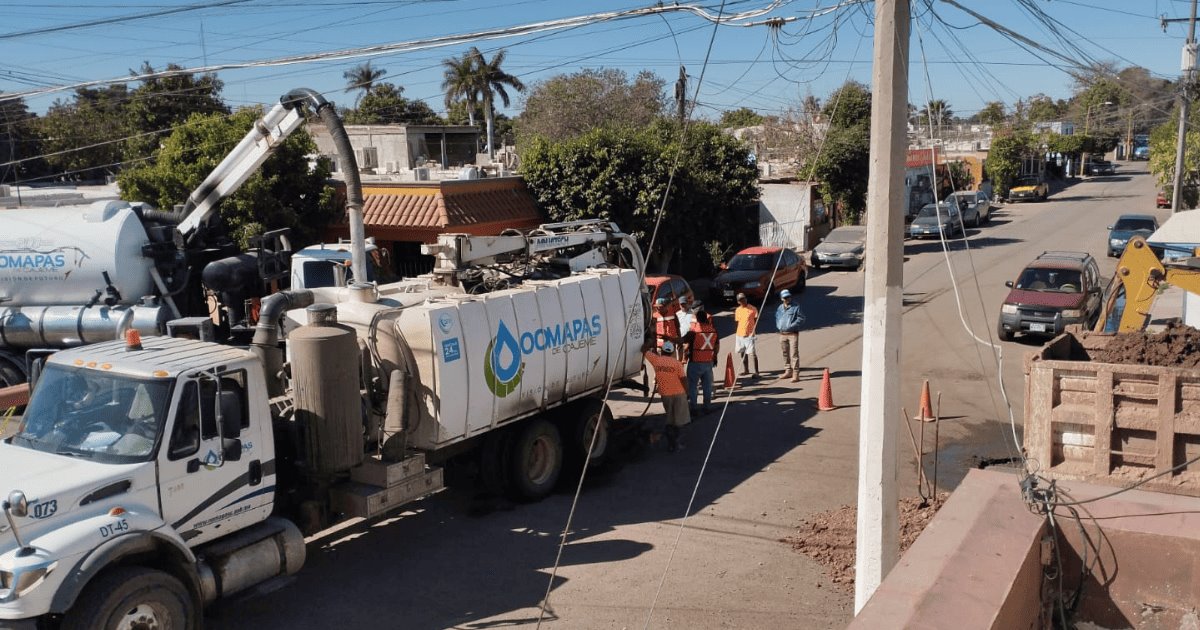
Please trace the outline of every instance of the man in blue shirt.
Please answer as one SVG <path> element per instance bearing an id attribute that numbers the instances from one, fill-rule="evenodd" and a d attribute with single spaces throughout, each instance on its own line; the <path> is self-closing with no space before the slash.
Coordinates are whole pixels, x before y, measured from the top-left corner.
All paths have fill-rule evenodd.
<path id="1" fill-rule="evenodd" d="M 783 355 L 785 371 L 782 378 L 786 379 L 790 378 L 792 382 L 799 382 L 799 359 L 798 334 L 805 321 L 805 317 L 798 303 L 794 302 L 790 291 L 785 289 L 780 293 L 781 303 L 777 309 L 775 318 Z"/>

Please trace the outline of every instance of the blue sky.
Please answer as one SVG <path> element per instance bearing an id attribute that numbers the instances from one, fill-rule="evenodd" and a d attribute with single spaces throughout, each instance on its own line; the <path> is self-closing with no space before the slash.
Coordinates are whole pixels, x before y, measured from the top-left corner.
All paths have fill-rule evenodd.
<path id="1" fill-rule="evenodd" d="M 125 76 L 146 61 L 159 68 L 173 62 L 189 67 L 260 60 L 461 33 L 614 10 L 650 6 L 651 0 L 590 0 L 584 3 L 549 0 L 229 0 L 2 0 L 0 28 L 0 91 L 13 92 Z M 822 98 L 848 78 L 869 82 L 873 4 L 842 1 L 843 7 L 820 17 L 792 22 L 776 32 L 766 26 L 718 28 L 699 96 L 699 116 L 716 117 L 721 110 L 746 106 L 764 113 L 778 113 L 810 93 Z M 967 116 L 992 99 L 1011 102 L 1038 92 L 1061 98 L 1070 95 L 1071 78 L 1045 53 L 1033 54 L 944 1 L 915 1 L 909 101 L 923 104 L 929 95 L 948 101 L 955 112 Z M 1170 25 L 1164 33 L 1156 16 L 1187 17 L 1188 1 L 1184 0 L 963 0 L 962 4 L 1023 35 L 1071 57 L 1140 65 L 1163 77 L 1176 77 L 1187 25 Z M 587 67 L 616 67 L 632 74 L 647 68 L 672 81 L 682 61 L 696 85 L 713 29 L 711 23 L 693 15 L 680 13 L 583 26 L 569 30 L 480 42 L 483 51 L 508 50 L 507 69 L 527 83 Z M 352 105 L 354 95 L 344 93 L 342 72 L 366 59 L 315 62 L 292 66 L 222 71 L 225 100 L 233 106 L 271 102 L 294 87 L 314 88 L 339 104 Z M 466 45 L 372 57 L 372 65 L 388 70 L 385 80 L 404 86 L 406 96 L 424 99 L 437 111 L 443 110 L 440 61 L 466 50 Z M 808 16 L 811 11 L 838 4 L 836 0 L 784 0 L 770 15 L 776 17 Z M 727 0 L 726 13 L 768 6 L 771 0 Z M 1027 5 L 1033 5 L 1058 22 L 1061 39 L 1033 17 Z M 36 113 L 69 92 L 26 99 Z M 101 20 L 104 24 L 33 33 Z M 697 2 L 715 14 L 720 1 Z M 200 4 L 206 8 L 168 12 Z M 508 113 L 519 112 L 519 98 Z"/>

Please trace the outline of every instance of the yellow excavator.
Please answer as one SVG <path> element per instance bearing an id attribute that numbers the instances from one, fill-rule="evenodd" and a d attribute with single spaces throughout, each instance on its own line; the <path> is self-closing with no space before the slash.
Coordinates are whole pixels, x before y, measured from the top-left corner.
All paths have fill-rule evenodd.
<path id="1" fill-rule="evenodd" d="M 1143 330 L 1148 323 L 1151 307 L 1160 289 L 1167 285 L 1177 286 L 1193 294 L 1200 294 L 1200 256 L 1200 251 L 1193 252 L 1193 257 L 1161 262 L 1142 236 L 1134 236 L 1129 241 L 1117 264 L 1117 269 L 1105 292 L 1100 316 L 1095 327 L 1095 332 L 1122 332 Z"/>

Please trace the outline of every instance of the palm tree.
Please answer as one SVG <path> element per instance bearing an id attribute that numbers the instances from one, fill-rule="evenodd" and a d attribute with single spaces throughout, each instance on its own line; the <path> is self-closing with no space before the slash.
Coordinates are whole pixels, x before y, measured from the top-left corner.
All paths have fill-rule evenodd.
<path id="1" fill-rule="evenodd" d="M 477 57 L 469 52 L 461 57 L 456 57 L 443 60 L 444 78 L 442 88 L 445 94 L 445 104 L 448 110 L 454 103 L 462 101 L 466 103 L 469 125 L 475 126 L 475 113 L 479 97 L 479 92 L 476 82 L 476 68 Z M 478 49 L 472 48 L 471 51 L 478 53 Z"/>
<path id="2" fill-rule="evenodd" d="M 930 123 L 935 127 L 950 123 L 953 118 L 953 113 L 948 103 L 940 98 L 929 102 L 922 112 L 922 118 L 924 122 Z"/>
<path id="3" fill-rule="evenodd" d="M 521 92 L 526 88 L 517 77 L 506 72 L 501 68 L 506 56 L 506 51 L 501 50 L 488 61 L 476 47 L 471 47 L 461 58 L 444 60 L 445 76 L 443 87 L 446 91 L 447 105 L 460 98 L 467 101 L 468 111 L 472 111 L 476 102 L 482 105 L 486 121 L 487 151 L 490 156 L 494 156 L 494 104 L 497 96 L 504 107 L 510 106 L 510 99 L 506 87 Z"/>
<path id="4" fill-rule="evenodd" d="M 343 76 L 347 81 L 345 92 L 349 93 L 356 90 L 362 90 L 362 93 L 356 96 L 355 103 L 355 109 L 357 107 L 359 99 L 364 95 L 370 93 L 374 83 L 387 74 L 387 70 L 370 67 L 372 62 L 368 61 L 344 72 Z"/>

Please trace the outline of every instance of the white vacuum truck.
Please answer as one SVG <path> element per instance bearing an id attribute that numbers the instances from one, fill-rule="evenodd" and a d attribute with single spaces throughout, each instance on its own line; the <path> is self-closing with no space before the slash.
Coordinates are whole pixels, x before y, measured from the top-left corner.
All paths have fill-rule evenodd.
<path id="1" fill-rule="evenodd" d="M 595 464 L 612 450 L 611 414 L 600 398 L 607 384 L 639 375 L 648 308 L 640 273 L 644 264 L 636 243 L 610 223 L 581 222 L 547 225 L 529 234 L 510 232 L 494 237 L 444 235 L 426 251 L 438 258 L 433 274 L 393 284 L 278 292 L 264 300 L 256 334 L 248 349 L 210 342 L 211 320 L 194 318 L 170 322 L 176 336 L 138 336 L 59 351 L 35 371 L 32 398 L 18 433 L 0 446 L 0 497 L 6 497 L 0 540 L 0 628 L 200 628 L 204 605 L 264 581 L 300 570 L 305 558 L 305 536 L 343 519 L 376 517 L 442 488 L 442 463 L 452 458 L 476 458 L 482 480 L 518 499 L 536 500 L 549 493 L 564 470 Z"/>
<path id="2" fill-rule="evenodd" d="M 125 330 L 136 330 L 145 335 L 166 333 L 166 321 L 190 315 L 208 315 L 211 309 L 206 289 L 217 296 L 223 308 L 217 334 L 223 338 L 233 335 L 245 319 L 244 303 L 288 283 L 291 248 L 285 229 L 261 235 L 250 251 L 240 251 L 218 226 L 210 224 L 221 200 L 238 189 L 275 151 L 282 141 L 304 123 L 304 106 L 313 108 L 333 132 L 344 171 L 355 175 L 347 181 L 348 202 L 362 204 L 353 155 L 333 106 L 312 90 L 298 89 L 285 95 L 251 130 L 176 211 L 161 211 L 141 202 L 101 201 L 89 205 L 0 211 L 0 387 L 26 381 L 26 352 L 34 348 L 51 350 L 122 338 Z"/>

